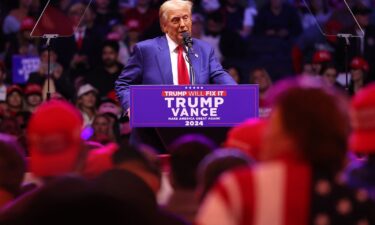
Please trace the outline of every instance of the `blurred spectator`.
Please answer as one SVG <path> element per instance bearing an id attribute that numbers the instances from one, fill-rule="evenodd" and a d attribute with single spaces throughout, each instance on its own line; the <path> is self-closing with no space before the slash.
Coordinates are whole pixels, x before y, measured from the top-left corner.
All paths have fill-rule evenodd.
<path id="1" fill-rule="evenodd" d="M 28 79 L 27 83 L 30 83 L 39 85 L 42 87 L 47 86 L 48 80 L 48 75 L 50 76 L 49 82 L 53 87 L 56 91 L 63 95 L 67 99 L 73 99 L 74 88 L 70 81 L 68 74 L 64 70 L 63 66 L 57 62 L 58 60 L 58 56 L 54 50 L 50 49 L 50 62 L 48 62 L 48 47 L 40 47 L 40 65 L 38 71 L 31 73 Z M 48 74 L 48 67 L 48 63 L 50 63 L 50 74 Z"/>
<path id="2" fill-rule="evenodd" d="M 27 84 L 24 91 L 25 95 L 25 105 L 26 111 L 33 113 L 38 106 L 42 103 L 43 99 L 42 92 L 42 88 L 40 85 L 36 84 Z"/>
<path id="3" fill-rule="evenodd" d="M 113 158 L 114 165 L 117 170 L 123 170 L 128 171 L 134 174 L 138 177 L 142 179 L 143 181 L 148 187 L 152 192 L 154 196 L 159 191 L 161 183 L 161 177 L 160 164 L 158 159 L 155 150 L 148 146 L 145 145 L 135 146 L 122 145 L 118 151 L 114 153 Z"/>
<path id="4" fill-rule="evenodd" d="M 367 61 L 361 57 L 354 57 L 351 62 L 350 65 L 351 80 L 349 86 L 349 94 L 353 96 L 354 95 L 363 87 L 368 84 L 368 79 L 369 65 Z"/>
<path id="5" fill-rule="evenodd" d="M 116 118 L 120 118 L 121 114 L 121 108 L 117 99 L 117 97 L 113 98 L 112 99 L 110 95 L 107 95 L 107 97 L 105 97 L 100 100 L 100 104 L 98 108 L 98 113 L 101 114 L 108 113 L 113 114 Z"/>
<path id="6" fill-rule="evenodd" d="M 4 102 L 5 102 L 6 98 L 7 88 L 5 82 L 7 75 L 7 71 L 5 65 L 1 60 L 0 63 L 0 104 Z M 4 108 L 0 107 L 0 112 L 2 112 L 3 114 L 3 109 Z"/>
<path id="7" fill-rule="evenodd" d="M 328 20 L 331 15 L 331 11 L 329 7 L 328 2 L 324 0 L 309 0 L 311 1 L 307 1 L 306 7 L 310 8 L 308 9 L 303 10 L 302 19 L 302 25 L 305 30 L 311 27 L 312 26 L 324 26 L 324 25 Z"/>
<path id="8" fill-rule="evenodd" d="M 39 106 L 30 120 L 27 132 L 28 143 L 30 154 L 30 171 L 37 176 L 45 178 L 58 176 L 69 173 L 77 172 L 79 168 L 79 158 L 82 154 L 82 140 L 80 136 L 83 121 L 78 111 L 70 104 L 62 101 L 52 100 Z"/>
<path id="9" fill-rule="evenodd" d="M 238 33 L 225 29 L 225 23 L 224 18 L 221 12 L 217 11 L 207 15 L 205 27 L 205 35 L 201 37 L 201 41 L 202 40 L 209 43 L 214 48 L 216 57 L 221 61 L 222 61 L 228 58 L 239 58 L 244 56 L 245 54 L 244 42 Z"/>
<path id="10" fill-rule="evenodd" d="M 4 134 L 0 134 L 0 195 L 0 209 L 5 205 L 17 197 L 20 193 L 22 180 L 26 171 L 26 167 L 25 152 L 14 137 Z"/>
<path id="11" fill-rule="evenodd" d="M 59 58 L 59 62 L 63 65 L 64 68 L 69 68 L 73 71 L 70 72 L 73 80 L 79 75 L 84 74 L 89 70 L 90 66 L 95 66 L 100 60 L 100 49 L 91 47 L 94 46 L 99 46 L 101 40 L 97 30 L 93 27 L 89 27 L 89 26 L 93 17 L 89 15 L 92 13 L 91 9 L 88 9 L 88 15 L 85 15 L 81 22 L 81 18 L 87 6 L 80 2 L 78 2 L 71 5 L 68 11 L 68 16 L 71 20 L 76 28 L 73 36 L 64 38 L 60 38 L 55 41 L 54 48 Z"/>
<path id="12" fill-rule="evenodd" d="M 375 87 L 373 83 L 358 92 L 353 98 L 351 104 L 351 120 L 352 130 L 349 141 L 349 146 L 352 151 L 362 158 L 353 160 L 350 163 L 347 170 L 348 182 L 352 187 L 364 189 L 368 191 L 370 194 L 363 197 L 369 197 L 375 201 L 375 176 L 374 172 L 375 164 L 375 139 L 374 126 L 373 126 L 375 117 L 373 114 L 373 108 L 375 105 Z"/>
<path id="13" fill-rule="evenodd" d="M 370 14 L 372 10 L 359 2 L 352 7 L 352 11 L 354 15 L 356 20 L 358 21 L 358 26 L 356 23 L 345 29 L 340 32 L 345 33 L 351 34 L 355 36 L 364 37 L 362 38 L 350 38 L 350 43 L 348 53 L 349 60 L 352 60 L 355 56 L 359 56 L 363 57 L 366 61 L 371 62 L 375 60 L 375 26 L 370 24 L 369 23 Z M 339 64 L 340 66 L 339 70 L 344 72 L 345 64 L 345 50 L 344 48 L 346 39 L 341 38 L 336 50 L 338 55 L 337 61 L 344 62 Z M 370 67 L 371 80 L 375 79 L 375 71 Z"/>
<path id="14" fill-rule="evenodd" d="M 339 89 L 344 90 L 344 87 L 337 81 L 338 73 L 338 72 L 335 65 L 331 64 L 325 64 L 321 69 L 320 73 L 319 73 L 327 84 L 332 87 L 338 88 Z"/>
<path id="15" fill-rule="evenodd" d="M 234 148 L 239 150 L 245 153 L 249 158 L 259 161 L 260 159 L 261 149 L 264 133 L 267 123 L 265 119 L 252 118 L 254 119 L 249 119 L 237 126 L 232 128 L 228 131 L 224 146 L 228 148 Z"/>
<path id="16" fill-rule="evenodd" d="M 6 104 L 7 104 L 5 115 L 7 117 L 14 117 L 16 114 L 24 109 L 23 96 L 24 95 L 23 91 L 21 87 L 17 85 L 13 85 L 8 87 L 7 88 Z"/>
<path id="17" fill-rule="evenodd" d="M 114 163 L 113 165 L 112 158 L 113 154 L 117 151 L 119 147 L 116 143 L 112 142 L 107 143 L 106 145 L 102 145 L 97 142 L 93 142 L 87 141 L 89 142 L 85 142 L 85 146 L 92 145 L 88 150 L 87 156 L 86 156 L 83 169 L 80 172 L 81 175 L 89 179 L 93 179 L 99 176 L 105 172 L 114 168 Z"/>
<path id="18" fill-rule="evenodd" d="M 247 38 L 251 33 L 252 28 L 254 24 L 254 20 L 252 16 L 253 16 L 250 11 L 250 16 L 248 14 L 245 21 L 245 12 L 249 13 L 249 11 L 245 11 L 245 9 L 239 2 L 239 0 L 225 0 L 223 5 L 222 6 L 221 11 L 223 14 L 225 23 L 225 27 L 229 30 L 235 32 L 239 34 L 244 38 Z"/>
<path id="19" fill-rule="evenodd" d="M 206 15 L 216 11 L 220 9 L 221 5 L 219 0 L 201 0 L 199 8 L 201 9 L 203 14 Z M 198 7 L 198 5 L 194 2 L 195 7 Z"/>
<path id="20" fill-rule="evenodd" d="M 268 73 L 265 69 L 260 67 L 261 68 L 256 68 L 254 69 L 250 72 L 249 81 L 250 84 L 258 84 L 259 86 L 259 117 L 262 118 L 268 117 L 268 114 L 269 116 L 271 110 L 269 106 L 267 106 L 267 104 L 265 100 L 265 97 L 268 91 L 272 85 L 272 81 Z"/>
<path id="21" fill-rule="evenodd" d="M 236 83 L 240 83 L 241 79 L 240 70 L 239 68 L 235 66 L 229 65 L 228 66 L 224 65 L 224 67 L 231 76 Z"/>
<path id="22" fill-rule="evenodd" d="M 134 202 L 129 203 L 112 197 L 107 193 L 99 190 L 89 182 L 79 177 L 68 176 L 59 178 L 51 182 L 36 192 L 33 197 L 25 207 L 23 211 L 6 218 L 0 219 L 1 224 L 7 225 L 22 224 L 27 225 L 38 224 L 43 225 L 52 224 L 61 225 L 73 222 L 81 224 L 85 224 L 100 225 L 104 224 L 119 225 L 142 224 L 148 225 L 153 223 L 148 221 L 147 217 L 142 216 L 142 212 L 140 208 L 135 208 Z M 56 218 L 56 212 L 65 214 L 60 218 Z"/>
<path id="23" fill-rule="evenodd" d="M 205 157 L 201 162 L 197 170 L 197 182 L 198 180 L 197 192 L 199 196 L 200 201 L 204 199 L 204 198 L 208 192 L 214 185 L 222 174 L 236 168 L 249 166 L 253 163 L 250 157 L 242 152 L 235 149 L 228 149 L 224 148 L 222 149 L 218 149 L 213 152 Z"/>
<path id="24" fill-rule="evenodd" d="M 153 152 L 145 146 L 136 147 L 124 146 L 114 154 L 114 160 L 116 168 L 105 173 L 96 180 L 99 189 L 108 194 L 116 199 L 120 200 L 132 205 L 134 209 L 140 210 L 147 221 L 151 221 L 151 224 L 163 224 L 167 225 L 172 224 L 178 225 L 187 224 L 182 220 L 173 215 L 170 215 L 159 208 L 157 204 L 155 195 L 160 186 L 160 169 L 156 161 L 154 161 L 156 158 L 155 152 Z"/>
<path id="25" fill-rule="evenodd" d="M 110 32 L 107 36 L 107 40 L 114 41 L 118 42 L 119 48 L 118 59 L 116 60 L 125 66 L 130 56 L 130 49 L 134 46 L 133 39 L 130 39 L 134 36 L 128 36 L 129 31 L 127 32 L 125 25 L 124 25 L 120 23 L 117 23 L 112 26 L 111 34 Z M 127 41 L 129 40 L 130 42 Z"/>
<path id="26" fill-rule="evenodd" d="M 297 80 L 287 80 L 276 87 L 273 98 L 275 105 L 266 130 L 262 152 L 262 156 L 270 161 L 248 169 L 239 169 L 223 175 L 204 201 L 197 217 L 196 223 L 201 225 L 208 224 L 255 224 L 259 223 L 270 224 L 320 224 L 323 220 L 330 224 L 357 224 L 361 222 L 369 224 L 373 223 L 373 204 L 365 199 L 357 198 L 359 192 L 352 190 L 340 183 L 336 178 L 337 174 L 343 167 L 347 149 L 347 140 L 349 132 L 349 122 L 345 100 L 331 89 L 325 89 L 319 82 L 307 77 L 303 77 Z"/>
<path id="27" fill-rule="evenodd" d="M 113 125 L 109 116 L 103 114 L 99 114 L 95 116 L 95 117 L 92 124 L 93 131 L 93 133 L 92 137 L 88 140 L 97 142 L 102 144 L 106 144 L 111 142 L 115 142 L 116 140 L 112 129 Z"/>
<path id="28" fill-rule="evenodd" d="M 0 132 L 3 133 L 11 135 L 15 137 L 19 137 L 20 134 L 22 134 L 22 129 L 21 131 L 20 126 L 17 119 L 14 117 L 6 117 L 1 121 L 0 126 Z"/>
<path id="29" fill-rule="evenodd" d="M 15 118 L 17 122 L 18 127 L 19 127 L 17 131 L 18 132 L 16 135 L 18 139 L 19 144 L 26 149 L 27 149 L 26 133 L 26 129 L 28 125 L 28 123 L 31 117 L 32 113 L 28 111 L 22 111 L 17 113 Z M 5 133 L 7 133 L 6 131 Z"/>
<path id="30" fill-rule="evenodd" d="M 26 18 L 29 14 L 30 9 L 32 2 L 32 0 L 18 0 L 18 8 L 14 9 L 11 11 L 9 13 L 5 18 L 4 21 L 2 28 L 4 34 L 9 34 L 18 32 L 20 30 L 21 24 L 24 18 Z"/>
<path id="31" fill-rule="evenodd" d="M 292 39 L 298 36 L 302 31 L 302 27 L 296 9 L 294 8 L 288 3 L 283 0 L 270 0 L 270 2 L 262 8 L 256 18 L 254 30 L 255 34 L 264 36 L 273 37 L 284 39 Z"/>
<path id="32" fill-rule="evenodd" d="M 99 30 L 98 35 L 100 35 L 102 41 L 103 40 L 104 40 L 107 34 L 109 33 L 110 29 L 110 24 L 114 21 L 121 21 L 121 15 L 117 12 L 118 4 L 117 6 L 118 2 L 117 0 L 94 0 L 94 6 L 96 14 L 95 23 L 95 27 Z"/>
<path id="33" fill-rule="evenodd" d="M 22 21 L 20 26 L 20 30 L 16 33 L 8 35 L 8 39 L 5 51 L 5 59 L 6 65 L 10 67 L 12 65 L 13 55 L 32 56 L 37 56 L 38 52 L 39 40 L 36 38 L 30 38 L 30 34 L 36 22 L 34 18 L 30 17 L 25 17 Z M 11 77 L 8 78 L 11 80 Z"/>
<path id="34" fill-rule="evenodd" d="M 170 180 L 174 191 L 165 208 L 169 211 L 175 213 L 189 221 L 193 221 L 198 207 L 198 200 L 195 195 L 195 191 L 197 187 L 197 179 L 196 177 L 198 165 L 206 155 L 210 154 L 215 148 L 215 146 L 211 140 L 201 135 L 184 135 L 173 142 L 169 148 L 171 169 Z"/>
<path id="35" fill-rule="evenodd" d="M 125 42 L 128 47 L 130 54 L 133 53 L 134 49 L 134 46 L 141 40 L 141 36 L 142 34 L 140 30 L 140 25 L 136 22 L 133 20 L 129 20 L 125 25 L 127 32 L 126 42 Z"/>
<path id="36" fill-rule="evenodd" d="M 85 80 L 98 90 L 98 96 L 101 97 L 106 96 L 110 91 L 114 89 L 114 84 L 117 79 L 123 68 L 122 64 L 118 62 L 119 46 L 117 42 L 113 41 L 108 41 L 103 44 L 102 51 L 102 63 L 100 66 L 96 66 L 87 76 Z"/>
<path id="37" fill-rule="evenodd" d="M 98 91 L 92 85 L 88 84 L 84 84 L 78 89 L 77 94 L 76 106 L 80 111 L 82 115 L 83 119 L 83 125 L 84 127 L 89 126 L 91 126 L 94 118 L 96 114 L 97 98 Z"/>
<path id="38" fill-rule="evenodd" d="M 343 27 L 341 22 L 334 20 L 329 20 L 326 24 L 321 26 L 325 33 L 330 36 L 324 36 L 319 26 L 311 26 L 304 31 L 297 39 L 292 51 L 293 63 L 294 69 L 297 74 L 302 73 L 304 69 L 300 67 L 304 64 L 310 64 L 313 58 L 315 53 L 322 50 L 331 52 L 334 56 L 333 57 L 337 64 L 340 61 L 336 59 L 342 57 L 335 53 L 338 43 L 336 34 L 340 33 Z"/>
<path id="39" fill-rule="evenodd" d="M 141 34 L 152 26 L 152 24 L 159 20 L 158 12 L 159 11 L 151 7 L 151 0 L 137 0 L 136 2 L 136 6 L 133 8 L 127 10 L 123 13 L 124 17 L 124 24 L 128 24 L 127 25 L 131 24 L 134 26 L 138 27 L 138 30 Z"/>
<path id="40" fill-rule="evenodd" d="M 202 15 L 197 13 L 193 13 L 195 14 L 192 14 L 192 25 L 191 36 L 194 38 L 200 39 L 204 33 L 204 19 Z"/>

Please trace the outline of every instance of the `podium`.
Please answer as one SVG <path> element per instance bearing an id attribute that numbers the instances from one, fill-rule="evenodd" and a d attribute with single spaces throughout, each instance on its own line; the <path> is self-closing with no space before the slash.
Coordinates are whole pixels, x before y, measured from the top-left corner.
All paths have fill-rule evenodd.
<path id="1" fill-rule="evenodd" d="M 227 132 L 230 128 L 239 124 L 249 118 L 258 117 L 258 110 L 259 106 L 258 97 L 258 85 L 192 85 L 188 86 L 172 85 L 138 85 L 134 86 L 130 86 L 130 123 L 135 133 L 139 133 L 139 138 L 144 138 L 140 141 L 153 146 L 159 149 L 162 148 L 166 149 L 175 139 L 185 134 L 202 134 L 210 138 L 218 145 L 224 142 Z M 160 143 L 147 143 L 156 135 L 160 140 Z"/>

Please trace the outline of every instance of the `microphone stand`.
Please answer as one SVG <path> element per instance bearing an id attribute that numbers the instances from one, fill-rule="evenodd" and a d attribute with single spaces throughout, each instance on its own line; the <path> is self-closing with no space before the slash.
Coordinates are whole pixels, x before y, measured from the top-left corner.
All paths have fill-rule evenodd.
<path id="1" fill-rule="evenodd" d="M 195 73 L 193 65 L 191 61 L 190 54 L 192 54 L 191 46 L 190 48 L 189 45 L 186 45 L 184 48 L 185 54 L 186 52 L 186 56 L 185 58 L 189 65 L 190 79 L 190 83 L 193 85 L 195 85 Z"/>
<path id="2" fill-rule="evenodd" d="M 345 87 L 346 91 L 349 91 L 349 76 L 348 67 L 349 63 L 348 48 L 350 46 L 350 42 L 349 38 L 353 37 L 352 36 L 352 34 L 343 34 L 339 33 L 341 34 L 337 34 L 337 37 L 346 39 L 345 40 L 344 52 L 345 62 Z"/>
<path id="3" fill-rule="evenodd" d="M 46 97 L 47 101 L 49 101 L 51 97 L 50 88 L 50 84 L 51 74 L 50 67 L 51 65 L 50 58 L 51 44 L 51 40 L 56 38 L 59 36 L 56 34 L 47 34 L 43 35 L 43 38 L 47 39 L 46 43 L 47 49 L 48 60 L 47 69 L 47 93 Z"/>

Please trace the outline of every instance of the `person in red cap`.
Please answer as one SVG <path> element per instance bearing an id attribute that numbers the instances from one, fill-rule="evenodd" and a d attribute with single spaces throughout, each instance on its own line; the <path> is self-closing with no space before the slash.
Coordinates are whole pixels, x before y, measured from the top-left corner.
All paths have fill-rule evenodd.
<path id="1" fill-rule="evenodd" d="M 52 100 L 38 107 L 31 118 L 28 125 L 27 132 L 27 139 L 30 155 L 29 168 L 32 173 L 40 177 L 53 177 L 78 171 L 79 167 L 79 158 L 82 157 L 82 149 L 83 143 L 81 137 L 81 132 L 83 121 L 79 111 L 67 102 Z"/>
<path id="2" fill-rule="evenodd" d="M 7 116 L 11 117 L 16 115 L 17 113 L 22 111 L 24 106 L 23 99 L 23 95 L 24 95 L 23 91 L 21 87 L 17 85 L 12 85 L 8 87 L 7 88 L 7 92 L 6 101 L 7 107 L 6 116 Z"/>
<path id="3" fill-rule="evenodd" d="M 375 123 L 375 84 L 372 84 L 359 91 L 353 98 L 351 102 L 350 115 L 352 129 L 349 141 L 349 148 L 358 156 L 364 156 L 361 161 L 357 159 L 352 161 L 347 170 L 348 178 L 348 183 L 355 188 L 363 188 L 369 191 L 370 197 L 375 201 Z"/>
<path id="4" fill-rule="evenodd" d="M 325 50 L 319 50 L 314 53 L 312 61 L 312 65 L 313 73 L 317 75 L 320 74 L 321 69 L 327 64 L 331 62 L 332 62 L 332 55 L 329 51 Z"/>
<path id="5" fill-rule="evenodd" d="M 30 11 L 32 5 L 32 1 L 28 0 L 18 0 L 18 8 L 11 10 L 5 18 L 3 24 L 2 29 L 3 33 L 7 35 L 10 34 L 18 32 L 20 29 L 22 21 L 26 18 Z"/>
<path id="6" fill-rule="evenodd" d="M 349 86 L 349 93 L 351 96 L 355 95 L 358 91 L 368 83 L 368 79 L 367 75 L 370 69 L 368 62 L 363 58 L 358 56 L 353 58 L 350 64 L 351 80 Z"/>
<path id="7" fill-rule="evenodd" d="M 151 1 L 149 0 L 138 0 L 137 3 L 136 7 L 130 9 L 125 11 L 124 14 L 124 24 L 129 25 L 129 21 L 134 21 L 134 23 L 137 23 L 137 28 L 139 33 L 143 33 L 144 32 L 152 26 L 158 19 L 158 11 L 153 8 L 151 8 Z"/>
<path id="8" fill-rule="evenodd" d="M 254 118 L 255 119 L 250 119 L 237 126 L 232 128 L 228 133 L 224 146 L 230 148 L 236 148 L 242 151 L 247 155 L 252 158 L 256 160 L 260 160 L 260 154 L 261 144 L 264 132 L 266 125 L 266 120 L 262 119 Z"/>
<path id="9" fill-rule="evenodd" d="M 39 40 L 35 38 L 30 38 L 30 34 L 36 22 L 34 18 L 30 17 L 25 17 L 21 22 L 20 26 L 20 30 L 16 33 L 10 35 L 8 38 L 9 41 L 5 57 L 5 61 L 6 61 L 9 67 L 12 63 L 12 58 L 14 54 L 25 56 L 37 56 L 38 52 Z"/>
<path id="10" fill-rule="evenodd" d="M 37 107 L 41 104 L 43 100 L 42 93 L 42 87 L 40 86 L 41 85 L 29 83 L 31 84 L 27 84 L 24 91 L 25 96 L 26 110 L 32 113 L 36 110 Z"/>

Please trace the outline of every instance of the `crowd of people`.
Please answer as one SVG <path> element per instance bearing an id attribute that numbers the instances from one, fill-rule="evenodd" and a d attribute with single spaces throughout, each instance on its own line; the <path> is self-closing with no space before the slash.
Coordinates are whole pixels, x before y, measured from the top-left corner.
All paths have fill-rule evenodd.
<path id="1" fill-rule="evenodd" d="M 346 1 L 326 0 L 194 0 L 191 37 L 207 42 L 214 48 L 216 57 L 238 84 L 259 84 L 259 118 L 250 119 L 238 126 L 230 129 L 222 143 L 216 143 L 203 135 L 191 134 L 181 136 L 163 149 L 158 149 L 145 145 L 131 146 L 128 141 L 132 130 L 114 90 L 114 85 L 138 42 L 161 35 L 158 10 L 163 0 L 60 0 L 49 2 L 76 26 L 72 36 L 53 39 L 49 49 L 42 38 L 29 37 L 47 0 L 2 0 L 0 4 L 0 142 L 0 224 L 64 224 L 73 222 L 99 224 L 267 224 L 375 224 L 375 86 L 371 83 L 375 76 L 375 10 L 375 2 L 370 0 L 350 0 Z M 15 57 L 38 57 L 38 68 L 26 76 L 22 83 L 14 78 Z M 349 47 L 339 33 L 351 34 Z"/>

